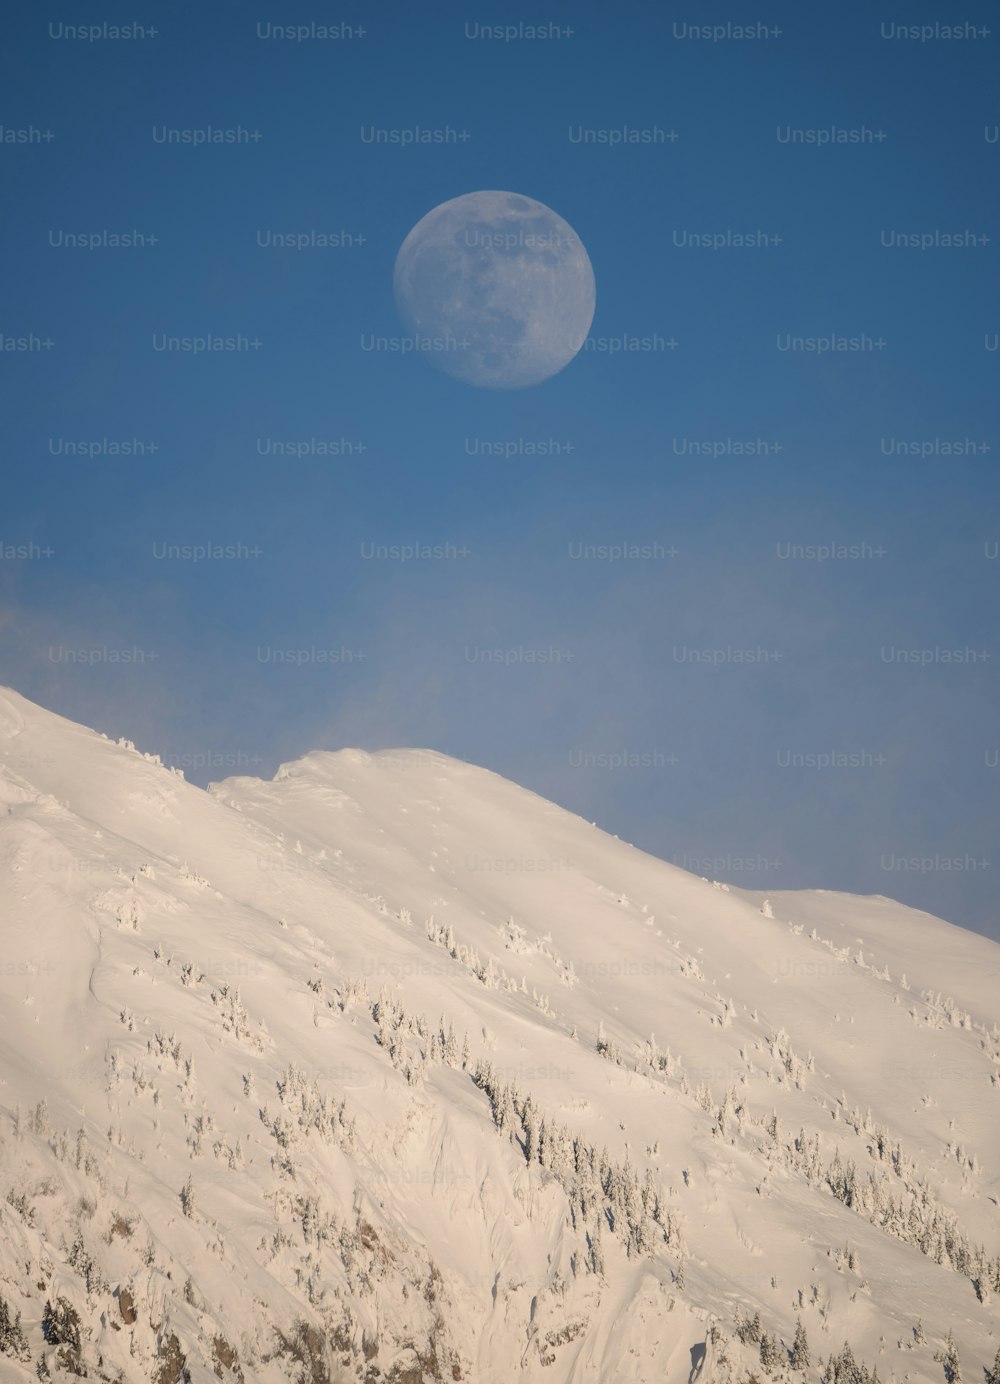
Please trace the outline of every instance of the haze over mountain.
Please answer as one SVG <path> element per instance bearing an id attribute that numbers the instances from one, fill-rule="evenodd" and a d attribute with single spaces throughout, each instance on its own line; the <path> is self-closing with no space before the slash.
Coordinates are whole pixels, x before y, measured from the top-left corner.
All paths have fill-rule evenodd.
<path id="1" fill-rule="evenodd" d="M 931 1380 L 995 1381 L 1000 1343 L 1000 946 L 888 899 L 816 891 L 764 894 L 718 885 L 655 859 L 496 775 L 428 750 L 314 753 L 281 768 L 271 783 L 239 776 L 202 790 L 126 742 L 116 743 L 0 690 L 0 1379 L 86 1376 L 105 1381 L 469 1381 L 638 1384 L 819 1378 L 834 1355 L 836 1384 Z"/>

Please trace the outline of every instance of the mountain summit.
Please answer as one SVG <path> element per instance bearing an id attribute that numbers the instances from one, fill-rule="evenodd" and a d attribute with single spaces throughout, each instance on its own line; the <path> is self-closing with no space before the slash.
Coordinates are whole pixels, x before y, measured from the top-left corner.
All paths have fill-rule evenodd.
<path id="1" fill-rule="evenodd" d="M 492 773 L 426 750 L 315 753 L 281 767 L 271 782 L 239 776 L 200 790 L 160 761 L 0 691 L 0 1378 L 265 1384 L 549 1381 L 553 1384 L 745 1384 L 747 1380 L 1000 1382 L 1000 947 L 889 899 L 813 891 L 760 894 L 699 878 L 653 858 Z"/>

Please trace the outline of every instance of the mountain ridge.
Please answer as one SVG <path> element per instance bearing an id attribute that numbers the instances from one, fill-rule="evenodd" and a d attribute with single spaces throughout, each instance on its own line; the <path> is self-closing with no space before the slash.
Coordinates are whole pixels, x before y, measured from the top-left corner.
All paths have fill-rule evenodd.
<path id="1" fill-rule="evenodd" d="M 432 751 L 318 751 L 280 767 L 270 782 L 238 774 L 201 790 L 155 759 L 0 691 L 0 895 L 6 948 L 0 975 L 0 1161 L 7 1184 L 0 1212 L 0 1294 L 21 1314 L 34 1368 L 61 1348 L 41 1340 L 45 1302 L 64 1296 L 81 1320 L 81 1355 L 108 1378 L 153 1379 L 181 1355 L 192 1379 L 238 1377 L 212 1354 L 219 1334 L 248 1384 L 296 1377 L 387 1379 L 687 1381 L 701 1347 L 701 1378 L 742 1381 L 754 1370 L 802 1379 L 753 1340 L 752 1313 L 790 1350 L 801 1317 L 816 1361 L 851 1346 L 884 1379 L 938 1379 L 948 1330 L 977 1370 L 994 1359 L 1000 1281 L 1000 1033 L 996 1021 L 998 944 L 882 898 L 810 891 L 760 893 L 712 883 L 648 855 L 492 773 Z M 0 1366 L 27 1380 L 29 1366 L 0 1352 Z M 140 1312 L 134 1324 L 120 1317 L 123 1290 Z M 126 1211 L 135 1224 L 129 1236 L 107 1230 Z M 77 1121 L 93 1163 L 73 1149 Z"/>

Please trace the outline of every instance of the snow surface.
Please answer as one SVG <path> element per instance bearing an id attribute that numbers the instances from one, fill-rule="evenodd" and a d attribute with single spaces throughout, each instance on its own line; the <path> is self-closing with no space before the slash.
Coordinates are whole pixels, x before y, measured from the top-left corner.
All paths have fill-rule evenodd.
<path id="1" fill-rule="evenodd" d="M 819 891 L 761 894 L 704 880 L 655 859 L 492 773 L 426 750 L 314 753 L 281 768 L 271 783 L 238 776 L 203 791 L 157 761 L 0 690 L 0 1299 L 21 1316 L 26 1350 L 0 1353 L 0 1380 L 34 1380 L 40 1356 L 59 1379 L 74 1346 L 42 1340 L 45 1303 L 67 1298 L 82 1322 L 80 1357 L 91 1378 L 128 1381 L 449 1380 L 684 1384 L 762 1375 L 757 1344 L 735 1337 L 735 1315 L 759 1312 L 763 1328 L 789 1347 L 801 1318 L 813 1355 L 806 1374 L 780 1367 L 774 1377 L 814 1380 L 843 1343 L 884 1381 L 945 1379 L 938 1353 L 951 1330 L 968 1384 L 980 1384 L 1000 1345 L 1000 947 L 892 900 Z M 878 1185 L 874 1208 L 836 1196 L 825 1172 L 836 1158 Z M 609 1194 L 576 1168 L 571 1139 L 605 1154 Z M 545 1120 L 548 1155 L 525 1158 L 526 1126 Z M 497 1128 L 489 1094 L 509 1083 L 515 1107 Z M 895 1222 L 878 1224 L 886 1196 L 898 1200 Z"/>

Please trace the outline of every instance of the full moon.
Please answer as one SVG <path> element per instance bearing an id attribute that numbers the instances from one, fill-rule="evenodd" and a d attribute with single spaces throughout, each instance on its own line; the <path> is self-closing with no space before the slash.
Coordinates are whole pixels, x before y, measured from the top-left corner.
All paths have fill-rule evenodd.
<path id="1" fill-rule="evenodd" d="M 400 315 L 428 362 L 471 385 L 496 389 L 514 389 L 536 384 L 558 373 L 573 359 L 585 340 L 594 315 L 596 296 L 594 273 L 585 247 L 566 221 L 544 204 L 524 195 L 501 191 L 478 191 L 439 204 L 418 221 L 402 243 L 394 266 L 394 291 Z"/>

